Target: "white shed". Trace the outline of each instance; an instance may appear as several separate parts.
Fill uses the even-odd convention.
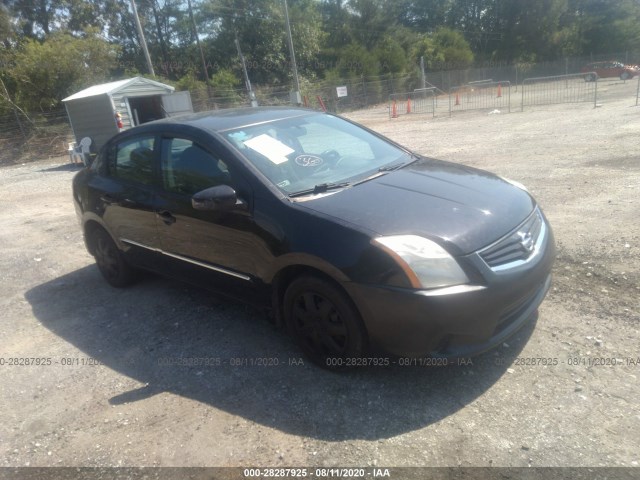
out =
[[[62,100],[64,104],[77,142],[88,136],[92,139],[91,150],[95,152],[116,133],[134,126],[158,119],[193,111],[189,91],[175,92],[174,87],[142,77],[137,77],[93,86],[76,93]],[[116,116],[118,113],[123,127],[118,127]]]

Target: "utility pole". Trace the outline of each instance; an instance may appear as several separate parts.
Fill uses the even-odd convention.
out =
[[[284,6],[288,42],[291,59],[293,77],[294,79],[294,90],[291,94],[291,99],[292,103],[299,105],[302,103],[301,99],[300,88],[296,63],[291,30],[288,11],[287,0],[283,0]]]
[[[249,78],[244,57],[241,50],[239,41],[237,37],[237,30],[235,34],[236,35],[235,42],[239,56],[241,61],[245,82],[246,89],[247,89],[251,104],[252,107],[257,107],[258,103],[255,94],[252,89],[251,83]]]
[[[426,78],[425,71],[424,56],[421,56],[420,61],[421,74],[422,84],[422,89],[426,89]]]
[[[190,19],[192,26],[193,32],[200,54],[203,67],[203,72],[205,77],[205,81],[209,86],[209,75],[203,50],[201,45],[197,31],[196,25],[193,14],[191,0],[187,0]]]
[[[149,53],[147,47],[146,41],[144,35],[136,7],[135,0],[131,0],[131,4],[136,25],[139,37],[140,37],[140,43],[143,50],[146,61],[150,73],[155,79],[155,74]]]

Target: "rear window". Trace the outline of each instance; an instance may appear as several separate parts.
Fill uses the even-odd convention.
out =
[[[149,136],[124,141],[114,146],[107,152],[108,160],[108,174],[113,177],[132,182],[145,184],[149,184],[153,182],[153,161],[154,155],[155,137]]]

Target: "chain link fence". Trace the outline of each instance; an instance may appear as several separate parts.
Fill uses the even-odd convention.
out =
[[[420,114],[430,114],[435,117],[436,111],[436,89],[433,87],[417,89],[414,92],[390,94],[388,104],[389,114],[391,118],[396,118],[400,115],[413,113]]]
[[[591,62],[613,60],[635,65],[640,64],[640,51],[583,57],[567,58],[551,62],[510,64],[491,61],[469,69],[454,69],[440,64],[438,71],[427,71],[423,78],[419,70],[402,75],[389,74],[356,78],[303,82],[301,94],[306,107],[338,113],[374,107],[388,108],[392,118],[394,99],[397,115],[411,112],[435,116],[476,109],[511,109],[511,97],[516,93],[521,95],[521,110],[524,106],[573,101],[598,101],[619,98],[623,89],[609,88],[597,93],[597,82],[585,82],[583,74],[577,73]],[[22,112],[0,98],[0,163],[13,163],[32,158],[66,155],[68,142],[74,140],[64,107],[38,112]],[[190,91],[195,112],[251,105],[246,89],[215,89],[209,87]],[[259,105],[290,105],[291,84],[255,86],[255,92]],[[640,77],[634,97],[637,106],[640,102]]]
[[[582,73],[556,76],[528,78],[522,82],[521,112],[526,106],[556,104],[561,103],[571,103],[592,102],[596,107],[597,103],[597,90],[598,82],[594,80],[598,77],[594,72]]]
[[[449,93],[449,115],[456,111],[474,110],[481,109],[505,109],[510,113],[511,97],[511,83],[508,81],[494,81],[476,81],[463,86],[453,87]]]
[[[8,108],[0,111],[0,164],[14,164],[22,161],[67,155],[69,143],[75,141],[64,106],[48,111],[34,113],[22,112],[16,109]]]

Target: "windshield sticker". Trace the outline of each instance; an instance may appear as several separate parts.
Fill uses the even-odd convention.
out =
[[[288,161],[286,156],[295,151],[281,142],[266,134],[263,134],[243,142],[246,146],[266,157],[272,162],[277,165]]]
[[[300,155],[295,158],[295,163],[300,166],[305,167],[316,167],[321,165],[325,162],[321,157],[313,155]]]
[[[281,188],[282,188],[286,187],[290,185],[290,181],[289,180],[285,180],[277,184],[277,186]]]

